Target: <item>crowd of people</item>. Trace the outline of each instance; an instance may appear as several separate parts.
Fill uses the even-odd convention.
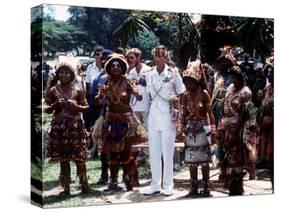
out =
[[[143,63],[142,51],[135,47],[126,52],[121,49],[113,51],[98,45],[93,52],[94,62],[86,67],[78,63],[75,57],[65,57],[59,60],[47,77],[43,75],[45,83],[44,112],[53,114],[47,150],[51,162],[59,162],[61,168],[59,180],[64,190],[60,195],[70,195],[70,161],[75,161],[83,193],[88,193],[92,191],[88,183],[86,163],[89,149],[89,142],[96,147],[101,165],[101,177],[96,183],[108,186],[105,192],[121,190],[118,181],[119,166],[123,168],[123,181],[128,192],[139,185],[136,156],[141,153],[132,146],[148,142],[150,170],[152,175],[150,187],[143,195],[153,195],[162,191],[165,196],[173,195],[173,179],[175,148],[175,142],[184,143],[184,162],[188,165],[190,173],[190,187],[186,197],[196,197],[199,193],[198,167],[201,167],[203,187],[202,194],[206,197],[211,196],[212,186],[209,181],[210,170],[209,165],[212,161],[220,170],[220,179],[229,191],[229,195],[243,195],[243,179],[248,171],[250,180],[255,179],[257,167],[270,169],[270,177],[273,185],[273,110],[274,87],[273,83],[274,57],[273,53],[263,60],[259,57],[244,56],[241,61],[241,48],[227,46],[221,49],[221,55],[211,66],[199,60],[188,62],[186,69],[181,72],[172,61],[167,48],[160,44],[151,50],[155,65],[151,67]]]

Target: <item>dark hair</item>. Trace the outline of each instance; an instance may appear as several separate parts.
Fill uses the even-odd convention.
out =
[[[104,50],[104,47],[102,46],[97,46],[94,51],[93,50],[92,56],[96,56],[95,55],[98,50],[100,52]]]
[[[58,77],[60,72],[63,68],[69,71],[71,75],[71,81],[74,81],[75,77],[74,71],[72,71],[72,70],[69,66],[65,65],[63,65],[59,67],[60,68],[56,70],[56,75],[58,79]]]
[[[241,67],[235,66],[233,68],[232,66],[231,72],[233,77],[238,77],[236,78],[242,82],[246,81],[245,80],[245,77],[241,69],[239,68]]]
[[[199,81],[192,77],[188,76],[184,77],[183,76],[183,80],[184,84],[188,83],[188,81],[191,81],[199,85]]]
[[[125,50],[124,52],[124,48],[121,47],[117,47],[114,51],[116,53],[124,55]]]

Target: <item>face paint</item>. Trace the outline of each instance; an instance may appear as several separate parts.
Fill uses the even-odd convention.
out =
[[[116,68],[117,66],[117,68],[121,67],[119,62],[118,61],[114,61],[113,63],[112,61],[111,68]]]

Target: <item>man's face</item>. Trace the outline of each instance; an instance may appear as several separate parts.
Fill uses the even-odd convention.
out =
[[[135,67],[137,63],[138,59],[135,55],[136,54],[131,53],[129,54],[128,54],[127,58],[128,62],[131,67]]]
[[[154,61],[156,65],[157,66],[161,66],[165,64],[166,62],[166,58],[167,57],[163,56],[154,55]]]
[[[101,51],[96,51],[94,56],[96,61],[101,61],[101,55],[102,57]]]

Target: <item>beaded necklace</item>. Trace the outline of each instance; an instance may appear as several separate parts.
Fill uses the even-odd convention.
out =
[[[118,92],[122,79],[122,78],[117,81],[119,82],[114,83],[112,80],[110,92],[110,97],[112,98],[110,98],[113,104],[119,104],[120,102],[120,95],[119,97]]]
[[[189,112],[189,114],[187,118],[188,119],[194,118],[205,119],[206,117],[200,115],[197,110],[196,107],[197,102],[200,95],[200,90],[198,87],[195,93],[195,95],[191,95],[191,93],[189,92],[187,92],[188,99],[188,103],[187,108]]]

